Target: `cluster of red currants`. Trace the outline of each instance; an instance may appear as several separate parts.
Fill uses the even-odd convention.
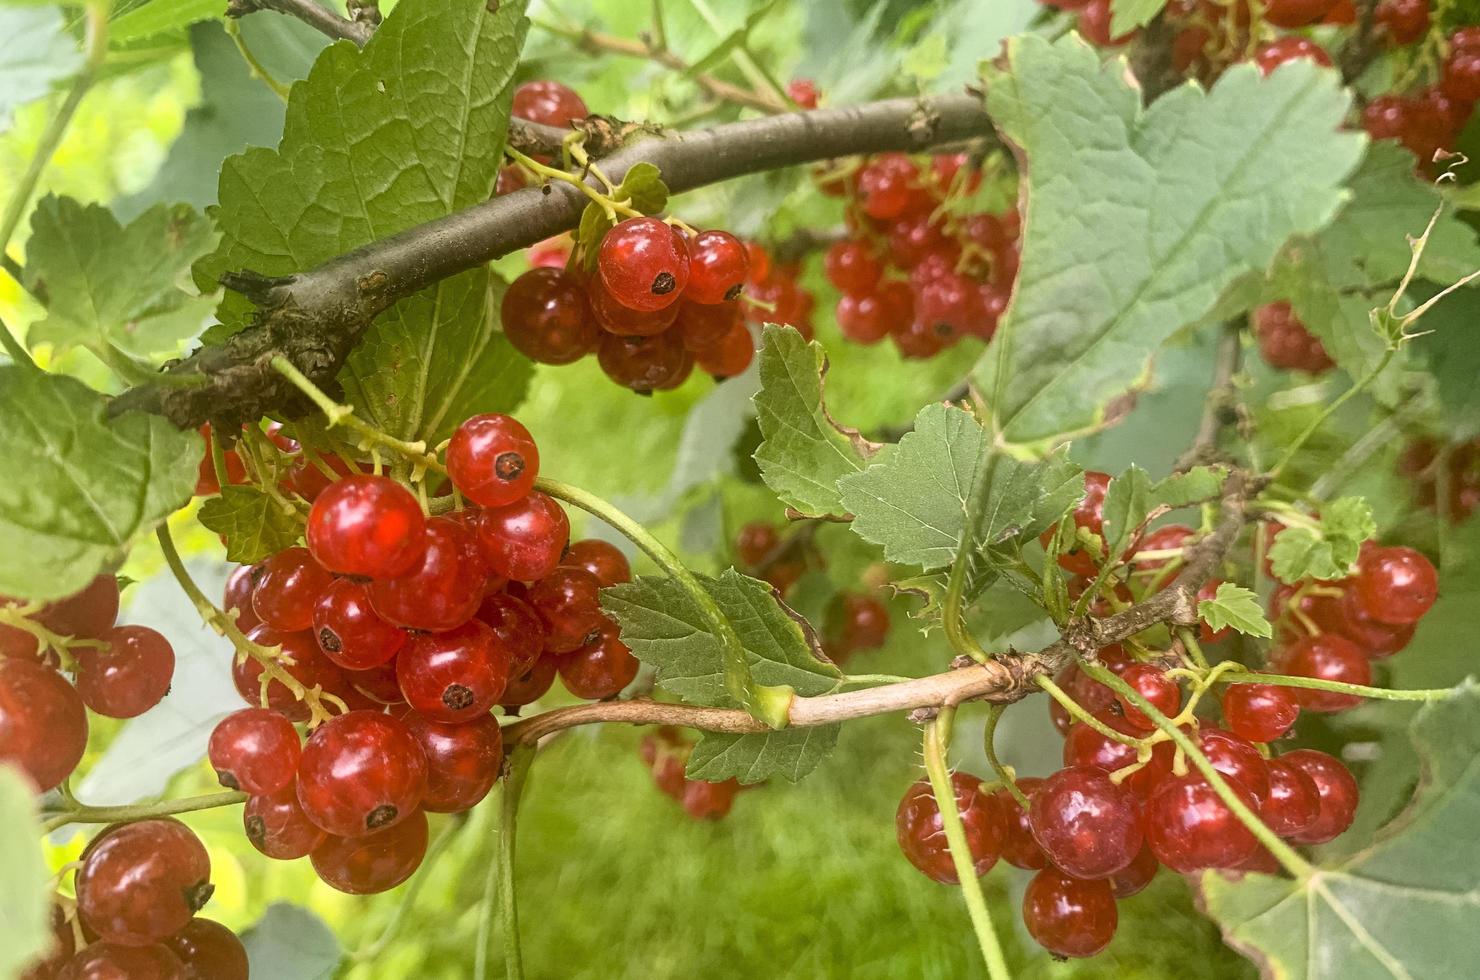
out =
[[[243,816],[248,838],[267,856],[284,860],[309,855],[321,879],[352,894],[382,891],[402,882],[419,866],[428,840],[425,812],[461,812],[481,801],[502,773],[503,746],[494,706],[512,712],[546,694],[558,672],[570,693],[589,700],[614,696],[634,679],[639,665],[599,607],[599,589],[631,579],[626,558],[609,543],[591,540],[568,544],[569,522],[559,502],[533,489],[540,458],[528,430],[507,415],[488,414],[467,419],[454,434],[445,456],[452,486],[473,506],[429,519],[414,494],[390,477],[356,473],[327,484],[312,496],[304,547],[292,547],[232,574],[225,602],[251,642],[286,653],[282,668],[305,689],[335,696],[351,709],[320,724],[303,745],[292,723],[311,720],[310,708],[253,657],[238,657],[232,676],[248,707],[224,719],[211,736],[209,756],[222,784],[250,794]]]
[[[1408,94],[1385,94],[1371,100],[1362,111],[1362,126],[1372,138],[1396,140],[1413,153],[1421,169],[1431,173],[1435,154],[1441,150],[1453,148],[1480,98],[1480,27],[1466,27],[1454,32],[1447,40],[1447,53],[1441,66],[1436,84]],[[1428,8],[1424,0],[1408,0],[1402,7],[1411,11],[1411,23],[1403,36],[1408,44],[1424,36],[1428,28]],[[1390,36],[1396,38],[1401,35],[1391,29]]]
[[[1320,340],[1311,333],[1294,313],[1289,303],[1282,301],[1261,306],[1254,311],[1251,318],[1255,337],[1262,357],[1272,367],[1283,370],[1297,370],[1319,376],[1335,366]]]
[[[684,811],[694,820],[720,820],[730,812],[735,796],[743,789],[756,788],[743,786],[734,778],[718,782],[688,779],[684,771],[693,745],[674,728],[663,726],[644,737],[640,745],[641,758],[648,767],[659,790],[681,804]]]
[[[1438,441],[1421,437],[1405,447],[1398,461],[1398,472],[1411,482],[1417,493],[1419,503],[1427,509],[1438,511],[1441,484],[1446,488],[1445,517],[1457,525],[1468,519],[1480,505],[1480,439],[1474,439],[1449,447],[1446,455]]]
[[[890,336],[903,357],[928,359],[967,336],[990,339],[1010,296],[1018,267],[1019,218],[1016,212],[955,215],[947,202],[975,192],[983,179],[965,154],[941,154],[923,164],[903,153],[886,153],[867,159],[856,169],[820,172],[815,177],[823,193],[847,198],[845,217],[852,236],[831,246],[824,255],[824,274],[842,293],[835,309],[840,330],[847,339],[868,345]]]

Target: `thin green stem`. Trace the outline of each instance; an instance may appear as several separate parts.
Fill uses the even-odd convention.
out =
[[[85,806],[45,816],[41,826],[42,833],[48,833],[60,827],[75,823],[109,823],[131,821],[233,805],[245,801],[248,797],[246,793],[232,791],[146,804],[133,804],[117,806]]]
[[[950,731],[955,715],[955,708],[947,707],[941,709],[935,720],[926,727],[924,739],[924,760],[931,787],[940,812],[949,850],[973,927],[991,980],[1010,980],[1010,974],[992,923],[956,803],[956,794],[947,763],[947,753]]]
[[[233,41],[239,53],[248,67],[250,77],[261,80],[270,90],[286,104],[289,98],[290,87],[277,80],[254,55],[242,34],[237,19],[227,18],[225,22],[226,31]]]
[[[1070,716],[1104,736],[1125,745],[1140,747],[1142,740],[1116,731],[1091,715],[1066,692],[1050,678],[1045,675],[1040,675],[1035,678],[1035,682],[1061,705]],[[1080,662],[1081,669],[1088,665]]]
[[[761,687],[755,684],[742,643],[719,606],[693,573],[665,546],[645,528],[604,499],[579,488],[540,476],[535,483],[536,489],[596,516],[633,542],[682,587],[707,621],[723,650],[726,690],[752,715],[775,728],[783,727],[787,724],[789,707],[794,691],[785,687]]]
[[[1029,808],[1029,800],[1017,784],[1012,772],[1003,765],[998,756],[995,745],[995,732],[1002,713],[1003,705],[989,703],[983,739],[984,751],[990,765],[999,780],[1018,804],[1025,810]]]
[[[84,97],[98,78],[107,53],[108,4],[99,0],[88,4],[84,63],[61,106],[42,135],[24,173],[14,186],[0,222],[0,253],[6,252],[13,236],[27,209],[41,177],[59,146]]]
[[[7,324],[0,320],[0,345],[10,357],[13,362],[25,368],[39,372],[40,368],[18,339],[10,330]]]
[[[1125,699],[1149,718],[1178,748],[1207,781],[1222,801],[1297,881],[1307,881],[1313,870],[1312,866],[1266,825],[1259,817],[1233,790],[1189,736],[1170,719],[1116,674],[1097,664],[1082,663],[1080,668],[1093,679],[1105,685]]]
[[[629,205],[612,199],[588,184],[578,176],[543,164],[512,147],[506,146],[505,153],[513,159],[536,174],[547,179],[557,180],[570,184],[578,189],[606,212],[608,219],[615,223],[618,214],[630,217],[643,217],[642,213]],[[607,188],[613,185],[602,175],[597,174]]]
[[[523,789],[534,757],[534,748],[518,747],[511,753],[505,778],[505,788],[501,803],[501,816],[499,834],[499,905],[501,924],[505,947],[505,966],[506,980],[523,980],[523,968],[518,923],[515,881],[515,842],[518,808]]]
[[[1369,386],[1391,362],[1397,352],[1397,347],[1389,347],[1376,366],[1334,400],[1307,426],[1287,449],[1267,475],[1272,480],[1276,479],[1304,445],[1346,402]]]
[[[1200,668],[1206,671],[1210,666],[1200,645],[1196,629],[1188,627],[1178,627],[1175,631],[1176,636],[1181,640],[1184,647],[1195,664]]]
[[[476,940],[473,980],[487,980],[488,961],[492,940],[495,917],[499,904],[497,891],[500,857],[496,848],[486,867]],[[502,807],[502,795],[508,791],[507,781],[501,781],[496,788]]]
[[[1453,689],[1390,689],[1296,676],[1256,672],[1240,667],[1235,667],[1226,672],[1234,676],[1221,676],[1215,679],[1216,684],[1254,683],[1326,691],[1371,699],[1399,701],[1433,701],[1442,700],[1453,695]]]
[[[351,956],[352,961],[361,962],[376,959],[396,936],[408,912],[413,905],[436,863],[467,819],[465,815],[459,814],[450,818],[432,841],[414,878],[398,904],[391,918],[375,941],[356,950]]]

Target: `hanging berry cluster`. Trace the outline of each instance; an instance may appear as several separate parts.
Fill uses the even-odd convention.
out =
[[[752,789],[756,786],[742,786],[735,778],[714,782],[686,778],[685,768],[693,746],[678,730],[670,726],[663,726],[645,736],[640,744],[641,759],[648,766],[658,790],[680,803],[687,816],[695,820],[719,820],[729,814],[737,794],[743,789]]]
[[[1416,440],[1405,448],[1398,460],[1398,473],[1413,483],[1420,506],[1440,513],[1441,485],[1446,495],[1442,511],[1448,520],[1456,524],[1464,522],[1480,507],[1480,439],[1473,439],[1444,448],[1437,440],[1425,437]]]
[[[1283,370],[1303,371],[1315,375],[1323,374],[1335,366],[1320,340],[1310,333],[1288,303],[1282,301],[1258,307],[1251,316],[1254,334],[1262,358],[1272,367]]]

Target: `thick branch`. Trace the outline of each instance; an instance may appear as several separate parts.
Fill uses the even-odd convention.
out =
[[[813,727],[883,714],[922,709],[940,709],[973,700],[1012,703],[1038,690],[1034,678],[1055,673],[1080,655],[1093,657],[1100,648],[1123,641],[1157,624],[1190,625],[1197,623],[1196,593],[1216,572],[1243,528],[1247,485],[1243,474],[1236,472],[1226,480],[1221,503],[1222,515],[1214,531],[1189,550],[1183,570],[1165,589],[1122,612],[1099,620],[1089,619],[1073,625],[1063,638],[1038,653],[1003,655],[985,664],[973,664],[949,672],[858,691],[793,699],[787,718],[791,727]],[[564,729],[595,723],[662,724],[723,733],[744,734],[765,732],[768,728],[743,710],[634,700],[596,703],[551,710],[508,725],[503,731],[509,743],[530,743]]]
[[[371,18],[352,20],[341,17],[313,0],[228,0],[226,15],[238,18],[259,11],[268,10],[294,17],[334,40],[348,40],[362,47],[373,33],[374,23]]]
[[[223,284],[246,295],[262,309],[259,321],[221,346],[204,348],[170,369],[171,374],[202,375],[208,380],[190,387],[132,389],[114,401],[113,412],[140,409],[165,415],[182,427],[194,427],[213,417],[225,422],[260,418],[293,403],[294,389],[269,365],[274,356],[284,356],[322,387],[332,387],[339,367],[373,318],[398,300],[439,281],[577,226],[588,199],[572,185],[556,183],[513,192],[366,246],[294,276],[271,278],[245,271],[223,277]],[[886,151],[924,151],[941,144],[992,132],[978,96],[963,94],[926,100],[894,99],[845,108],[799,112],[733,123],[701,131],[643,138],[601,161],[605,173],[617,182],[637,162],[655,163],[673,193],[760,172],[835,157]]]

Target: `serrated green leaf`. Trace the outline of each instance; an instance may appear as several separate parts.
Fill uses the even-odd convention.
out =
[[[50,343],[60,352],[79,346],[103,353],[110,345],[139,358],[178,354],[183,343],[200,333],[216,301],[178,288],[192,263],[213,246],[216,234],[209,221],[187,205],[156,205],[123,227],[106,207],[48,195],[39,202],[32,216],[25,271],[26,288],[44,300],[48,316],[30,328],[28,343]]]
[[[1252,65],[1236,65],[1208,93],[1190,84],[1169,92],[1146,109],[1117,59],[1102,65],[1098,53],[1071,34],[1055,43],[1029,35],[1008,40],[1005,67],[987,69],[987,109],[1004,133],[1026,155],[1027,211],[1021,267],[1012,306],[973,375],[1007,441],[1036,445],[1103,424],[1105,405],[1134,385],[1161,343],[1186,324],[1199,320],[1237,276],[1266,266],[1291,234],[1313,232],[1331,218],[1341,200],[1340,182],[1360,158],[1363,138],[1340,130],[1349,102],[1334,73],[1302,60],[1262,78]]]
[[[629,199],[632,207],[645,214],[650,215],[660,212],[666,208],[669,195],[667,185],[661,178],[659,169],[651,163],[639,162],[629,169],[618,189],[617,199]]]
[[[1231,627],[1241,633],[1267,639],[1272,636],[1272,628],[1261,609],[1256,594],[1243,587],[1224,582],[1219,585],[1213,598],[1199,601],[1198,614],[1215,632]]]
[[[1152,508],[1161,507],[1176,509],[1215,498],[1219,495],[1227,475],[1227,469],[1217,466],[1199,466],[1185,472],[1172,475],[1157,483],[1151,493]]]
[[[36,815],[36,796],[28,780],[10,765],[0,765],[0,823],[6,830],[0,837],[0,924],[0,977],[20,976],[23,967],[48,950],[52,940],[49,914],[52,898],[48,869],[38,842],[42,835]]]
[[[827,361],[820,344],[804,340],[794,328],[766,324],[758,357],[761,387],[754,399],[763,442],[754,455],[765,481],[783,502],[805,516],[820,516],[844,511],[837,483],[841,477],[864,469],[867,455],[859,449],[862,442],[855,431],[842,429],[828,416],[823,403],[823,382]]]
[[[219,0],[154,0],[113,19],[109,26],[109,40],[112,45],[149,37],[160,33],[185,27],[198,21],[221,17],[225,9]]]
[[[675,580],[660,576],[639,576],[634,581],[603,590],[602,607],[619,621],[623,640],[637,658],[656,667],[658,683],[687,702],[705,705],[732,704],[725,688],[722,648],[696,604]],[[744,646],[755,683],[766,686],[788,686],[804,697],[831,691],[843,675],[835,665],[818,657],[799,624],[777,604],[768,585],[728,569],[717,578],[701,576],[700,581],[732,625]]]
[[[9,129],[15,109],[46,94],[55,83],[70,76],[81,67],[82,59],[76,43],[64,29],[62,12],[54,7],[31,9],[0,7],[0,133]]]
[[[49,600],[76,593],[119,556],[136,535],[152,528],[191,497],[202,452],[202,440],[195,431],[182,432],[162,418],[135,414],[105,420],[105,399],[76,380],[15,366],[0,366],[0,471],[19,476],[0,484],[0,595]]]
[[[281,145],[275,150],[255,149],[228,159],[221,169],[219,222],[224,233],[219,249],[196,265],[197,282],[211,283],[224,271],[244,268],[268,275],[289,275],[367,243],[480,202],[490,195],[500,164],[518,55],[527,27],[523,1],[447,0],[439,4],[398,4],[362,51],[344,43],[325,48],[307,78],[292,88]],[[343,378],[352,404],[398,437],[439,442],[468,411],[505,411],[517,403],[530,369],[497,332],[497,291],[482,268],[445,281],[397,304],[371,326]],[[228,295],[217,312],[228,329],[240,328],[252,311],[243,297]]]
[[[305,519],[296,509],[286,508],[260,488],[250,485],[229,485],[222,488],[220,495],[205,501],[198,514],[199,523],[222,536],[225,541],[228,561],[241,564],[254,563],[297,543],[304,531]]]
[[[1111,480],[1107,489],[1103,505],[1104,525],[1103,535],[1108,555],[1120,556],[1129,544],[1132,534],[1147,518],[1153,506],[1151,501],[1152,483],[1148,474],[1138,466],[1133,464]]]
[[[805,728],[791,728],[756,734],[741,735],[711,732],[704,733],[689,755],[685,774],[692,779],[719,781],[734,778],[745,784],[754,784],[779,775],[793,784],[811,772],[835,747],[840,731],[839,724]]]
[[[1468,681],[1447,699],[1427,705],[1416,717],[1410,734],[1423,763],[1421,788],[1412,806],[1383,830],[1371,846],[1337,865],[1317,868],[1300,881],[1249,873],[1236,880],[1205,871],[1200,884],[1208,913],[1221,925],[1227,942],[1264,965],[1267,976],[1298,980],[1449,977],[1457,965],[1480,958],[1480,934],[1473,926],[1480,913],[1480,850],[1466,845],[1480,816],[1480,688]]]
[[[1167,0],[1111,0],[1111,14],[1110,33],[1112,37],[1118,37],[1150,22],[1166,6]]]
[[[1358,560],[1361,544],[1376,535],[1377,527],[1370,504],[1364,499],[1357,497],[1342,497],[1324,505],[1321,515],[1321,525],[1325,538],[1331,542],[1333,557],[1338,564],[1349,566]]]
[[[1283,582],[1294,584],[1303,579],[1338,580],[1347,577],[1359,555],[1361,544],[1376,533],[1376,525],[1370,505],[1362,498],[1348,497],[1333,501],[1325,506],[1315,529],[1299,526],[1284,528],[1277,536],[1268,554],[1275,576]]]

